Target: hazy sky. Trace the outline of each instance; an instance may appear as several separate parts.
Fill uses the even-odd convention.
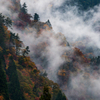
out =
[[[84,37],[88,37],[91,41],[92,42],[88,44],[90,45],[94,45],[94,44],[98,47],[100,48],[99,41],[99,36],[98,32],[95,31],[95,27],[92,26],[95,25],[98,29],[100,18],[99,19],[100,15],[100,6],[95,7],[95,10],[94,8],[86,12],[82,12],[81,16],[78,12],[78,10],[77,6],[67,6],[67,4],[65,8],[65,12],[60,12],[62,11],[58,9],[54,9],[61,6],[64,2],[64,0],[42,0],[44,1],[40,0],[21,0],[22,5],[25,1],[27,3],[29,14],[30,12],[33,16],[35,14],[33,13],[38,13],[40,16],[40,20],[43,21],[47,21],[48,19],[50,20],[54,30],[57,34],[57,32],[62,32],[70,42],[73,41],[75,41],[80,38],[84,36]],[[84,21],[84,20],[88,18],[88,20]]]

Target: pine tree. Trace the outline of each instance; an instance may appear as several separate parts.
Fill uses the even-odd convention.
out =
[[[0,96],[1,94],[4,98],[4,100],[9,100],[9,97],[7,83],[6,76],[4,70],[3,70],[1,62],[3,60],[0,60]]]
[[[14,100],[24,100],[23,93],[21,92],[20,85],[18,78],[16,67],[16,66],[13,60],[13,59],[12,55],[9,59],[10,60],[8,70],[9,82],[10,80],[9,88],[9,92],[11,95],[11,99]]]
[[[3,52],[5,52],[5,47],[6,49],[5,42],[5,32],[3,26],[5,25],[9,27],[11,27],[12,23],[12,20],[11,22],[10,18],[7,17],[6,19],[2,14],[1,12],[0,14],[0,45],[3,49]]]
[[[65,95],[60,91],[62,90],[60,90],[56,98],[56,100],[67,100]]]
[[[34,21],[39,21],[40,19],[38,18],[40,18],[38,14],[36,12],[34,15]]]
[[[49,92],[49,88],[46,86],[44,86],[43,94],[41,96],[39,100],[51,100],[51,94]]]
[[[16,55],[19,55],[20,47],[21,47],[20,42],[21,42],[18,34],[13,38],[15,38],[15,42],[16,50]]]
[[[1,14],[3,13],[0,13],[0,25],[7,25],[5,26],[11,27],[12,26],[12,22],[10,18],[9,17],[5,18],[6,17]]]
[[[23,4],[20,10],[20,13],[19,13],[19,18],[24,21],[25,23],[23,24],[28,25],[29,23],[31,23],[31,19],[30,18],[32,18],[32,16],[30,14],[29,15],[27,10],[27,6],[26,3]],[[26,24],[25,24],[26,23]]]
[[[28,45],[23,52],[23,56],[25,56],[25,54],[28,54],[30,52],[29,47]]]
[[[22,6],[21,11],[22,13],[27,14],[27,7],[25,2]]]
[[[10,32],[10,36],[11,34],[10,38],[10,42],[14,45],[15,45],[14,38],[15,40],[15,33]]]

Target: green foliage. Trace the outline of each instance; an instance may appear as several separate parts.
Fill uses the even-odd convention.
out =
[[[46,86],[44,86],[43,93],[40,98],[39,100],[51,100],[51,94],[49,92],[49,88]]]
[[[23,52],[23,56],[25,56],[25,54],[28,54],[30,52],[29,47],[28,45]]]
[[[24,98],[20,88],[20,85],[17,73],[16,66],[13,60],[13,59],[12,55],[9,59],[10,60],[8,69],[7,73],[8,73],[10,83],[9,84],[9,92],[11,96],[11,99],[14,100],[24,100]]]
[[[10,47],[10,51],[11,49],[11,47],[16,46],[16,55],[17,55],[21,54],[19,53],[21,45],[22,42],[21,42],[18,34],[15,35],[15,33],[10,32],[10,40],[9,40],[11,44]]]
[[[39,97],[38,90],[38,88],[36,84],[33,89],[33,93],[38,97]]]
[[[3,13],[0,13],[0,24],[7,25],[5,26],[11,27],[12,26],[12,22],[10,18],[9,17],[5,18],[6,17],[1,14]]]
[[[20,47],[21,47],[20,42],[21,42],[18,34],[15,36],[15,40],[16,50],[16,55],[19,55]]]
[[[65,95],[61,92],[61,89],[58,93],[58,94],[55,100],[67,100]]]
[[[2,17],[0,13],[0,46],[5,50],[5,37],[4,39],[5,35],[5,34],[3,26],[4,21],[4,17],[3,15]]]
[[[15,33],[10,32],[10,36],[11,34],[10,38],[10,42],[14,44],[15,44],[14,41],[15,37]]]
[[[19,70],[17,70],[20,83],[20,85],[21,89],[24,94],[24,96],[26,100],[31,100],[31,99],[34,100],[34,99],[36,96],[33,92],[34,85],[31,80],[29,76],[25,76],[21,74],[23,73]],[[25,94],[28,94],[29,97],[26,96]],[[30,96],[32,98],[30,99],[29,98]]]
[[[5,45],[4,36],[4,31],[2,26],[0,26],[0,46],[4,49],[5,49]]]
[[[7,86],[6,75],[2,67],[1,60],[0,61],[0,95],[4,95],[3,96],[5,100],[9,100],[8,87]]]
[[[20,40],[18,33],[15,37],[16,40],[20,41]]]
[[[24,63],[25,59],[24,61],[24,57],[21,56],[20,58],[19,56],[18,63],[24,67],[25,67],[23,63]]]
[[[0,59],[4,60],[2,62],[2,68],[0,65],[0,95],[4,97],[5,100],[9,100],[9,96],[11,100],[34,100],[36,96],[37,97],[40,97],[40,95],[42,92],[43,87],[46,83],[49,87],[48,89],[48,87],[44,87],[43,96],[42,94],[40,100],[51,100],[51,98],[52,97],[54,97],[55,98],[57,94],[59,90],[59,86],[56,84],[55,84],[46,77],[47,75],[47,73],[45,72],[41,75],[38,74],[41,73],[37,69],[35,65],[35,63],[30,60],[30,57],[27,57],[24,55],[27,54],[30,52],[28,45],[26,48],[23,55],[26,57],[20,56],[19,55],[18,57],[19,53],[22,41],[20,41],[18,34],[16,36],[15,33],[9,32],[8,37],[6,42],[6,38],[5,38],[7,34],[6,35],[7,28],[6,26],[9,26],[10,28],[11,24],[10,20],[9,18],[5,18],[1,13],[0,18]],[[35,13],[34,20],[39,21],[39,15]],[[15,48],[13,50],[15,50],[16,54],[11,51],[10,52],[11,48]],[[25,12],[26,10],[25,14],[27,11],[26,8],[25,4],[23,5]],[[54,85],[55,89],[54,87],[52,91],[51,85]],[[46,62],[47,59],[46,58],[44,59],[41,60]],[[8,81],[8,91],[7,88],[7,82]],[[6,76],[7,74],[7,81],[6,82]],[[49,93],[49,89],[50,87],[50,93]],[[4,71],[5,68],[6,73]],[[5,28],[4,25],[6,25]],[[50,94],[52,92],[54,93]],[[54,99],[52,99],[52,100],[56,100]],[[8,93],[9,90],[9,95]],[[8,47],[6,46],[8,45]],[[7,42],[7,45],[6,44]],[[54,96],[55,94],[55,97]]]
[[[23,68],[23,66],[19,65],[21,64],[16,63],[16,68],[19,68],[17,69],[22,70]]]
[[[27,14],[27,8],[26,3],[24,3],[21,8],[21,12],[25,14]]]
[[[11,22],[10,18],[7,17],[6,19],[2,14],[1,12],[0,14],[0,46],[1,46],[3,50],[3,54],[6,53],[6,43],[5,45],[6,37],[7,37],[4,29],[4,25],[10,27],[11,27],[12,23],[12,20]]]
[[[40,75],[44,77],[47,77],[47,72],[45,71],[46,72],[41,72]]]
[[[24,82],[21,82],[21,87],[24,92],[29,94],[30,95],[33,93],[31,88],[28,83]]]
[[[34,15],[34,19],[35,21],[39,21],[40,19],[38,18],[40,18],[38,14],[36,12]]]

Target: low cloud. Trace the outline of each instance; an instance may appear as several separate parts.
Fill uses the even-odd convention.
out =
[[[74,76],[71,76],[70,86],[68,90],[66,90],[68,91],[64,93],[67,95],[67,96],[69,100],[93,100],[91,99],[95,100],[99,100],[100,98],[99,91],[100,93],[100,85],[99,87],[100,79],[99,74],[95,73],[98,75],[96,77],[95,74],[89,74],[83,71],[83,72],[78,74]]]
[[[86,47],[94,47],[100,49],[100,33],[100,12],[100,6],[96,6],[93,8],[87,11],[82,11],[84,12],[79,11],[78,7],[76,6],[65,6],[64,11],[61,10],[61,8],[65,1],[63,0],[48,0],[50,1],[44,0],[45,1],[37,0],[21,0],[21,4],[23,4],[25,1],[28,7],[28,12],[33,15],[35,14],[33,13],[38,13],[40,16],[41,21],[45,22],[49,19],[50,20],[54,31],[49,32],[45,32],[37,37],[36,35],[36,31],[33,29],[31,30],[33,31],[27,34],[27,31],[23,31],[23,32],[13,28],[13,32],[14,31],[17,33],[19,33],[21,39],[24,43],[25,45],[30,47],[30,54],[32,58],[33,56],[33,62],[34,60],[36,64],[40,64],[42,66],[41,64],[44,63],[40,60],[42,59],[42,60],[46,58],[48,63],[45,69],[47,71],[49,79],[50,79],[56,82],[58,81],[57,74],[57,72],[59,68],[65,61],[65,59],[62,59],[61,55],[66,51],[68,50],[69,52],[74,47],[73,44],[74,43],[82,40],[82,42],[85,46]],[[69,100],[77,100],[77,98],[79,98],[78,100],[88,100],[91,98],[95,100],[99,100],[100,96],[99,95],[100,90],[99,86],[100,78],[96,78],[92,72],[90,75],[91,76],[84,76],[86,72],[87,71],[83,71],[83,72],[78,74],[75,76],[71,76],[70,79],[70,88],[66,91],[64,91],[69,99]],[[70,44],[70,48],[68,47],[61,46],[59,39],[55,38],[55,37],[58,32],[60,32],[64,34],[67,40]],[[13,14],[6,8],[8,8],[9,2],[7,2],[3,0],[4,1],[0,1],[1,9],[2,7],[1,13],[3,13],[5,15]],[[93,49],[93,52],[95,55],[96,56],[100,54],[97,50],[98,49]],[[41,49],[40,45],[43,43],[47,43],[45,47]],[[34,55],[37,53],[41,54],[35,59]],[[90,97],[86,97],[87,93]],[[45,64],[43,65],[45,68],[46,63],[45,61]],[[39,48],[39,49],[37,48],[38,46]],[[96,75],[99,76],[99,74]],[[4,4],[3,6],[1,5]],[[56,35],[51,35],[54,34]]]
[[[64,34],[67,40],[70,44],[73,49],[73,46],[71,45],[77,41],[82,41],[83,45],[85,45],[86,48],[92,47],[94,55],[96,56],[100,55],[100,52],[98,52],[96,48],[100,49],[100,34],[99,36],[100,28],[100,22],[99,24],[100,18],[99,19],[100,13],[100,5],[93,8],[87,11],[82,11],[84,12],[79,11],[78,7],[76,6],[68,6],[66,5],[64,9],[64,13],[59,7],[61,7],[64,2],[64,0],[62,0],[62,2],[56,2],[51,0],[42,2],[41,0],[33,0],[32,2],[28,1],[25,1],[21,0],[22,3],[25,2],[27,3],[29,13],[33,14],[33,16],[35,12],[39,14],[40,16],[41,21],[46,21],[48,18],[51,22],[53,27],[53,29],[55,32],[56,33],[60,32]],[[86,71],[85,71],[81,73],[80,73],[75,76],[71,76],[70,79],[70,88],[66,91],[64,91],[64,92],[70,100],[88,100],[92,99],[95,100],[99,100],[100,97],[98,93],[100,92],[99,85],[100,79],[98,78],[97,80],[93,73],[88,73],[91,75],[89,76],[85,76]],[[53,80],[56,81],[58,80],[57,76],[55,76],[59,67],[63,62],[64,64],[64,60],[62,60],[59,54],[61,52],[63,52],[63,50],[61,50],[59,45],[56,43],[59,41],[53,40],[49,43],[51,43],[50,47],[46,48],[48,49],[49,48],[48,56],[50,67],[53,70],[47,70],[48,72],[48,77]],[[100,74],[96,75],[99,76],[99,75]],[[77,46],[79,45],[74,45]],[[82,50],[81,47],[80,49]],[[59,63],[60,60],[60,65]],[[57,5],[55,4],[57,3]],[[81,64],[80,66],[82,66]],[[64,87],[63,85],[62,87]],[[79,13],[80,12],[82,13]]]

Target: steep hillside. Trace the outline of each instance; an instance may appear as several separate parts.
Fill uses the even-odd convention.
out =
[[[1,13],[0,16],[0,57],[1,61],[0,66],[0,86],[0,100],[39,100],[39,99],[41,96],[42,95],[44,86],[48,86],[47,89],[49,90],[51,99],[54,100],[58,97],[58,94],[60,90],[59,85],[50,80],[46,77],[46,73],[44,73],[41,75],[40,76],[40,72],[37,68],[34,62],[32,62],[29,56],[25,56],[30,52],[28,45],[25,49],[23,42],[20,39],[18,35],[18,34],[13,33],[6,27],[11,27],[12,23],[12,22],[9,18],[5,18]],[[60,92],[61,96],[66,98],[65,95],[64,96],[62,92]],[[44,91],[46,91],[45,89]],[[49,100],[50,98],[48,99]]]
[[[97,31],[91,29],[89,22],[85,23],[84,20],[88,20],[88,18],[80,20],[79,21],[80,17],[76,17],[75,22],[71,17],[71,21],[68,15],[67,18],[72,22],[67,23],[68,27],[67,30],[71,26],[71,34],[77,31],[79,37],[71,37],[74,39],[70,39],[69,43],[67,39],[68,32],[66,29],[66,38],[63,33],[59,32],[60,33],[55,33],[53,29],[52,24],[48,18],[46,22],[41,22],[38,14],[34,11],[34,16],[28,13],[26,2],[22,5],[20,4],[20,0],[9,0],[12,4],[8,7],[12,10],[10,11],[17,16],[10,15],[11,21],[8,17],[6,18],[0,14],[0,51],[1,67],[0,72],[1,72],[0,76],[3,76],[3,80],[1,77],[0,79],[2,82],[0,85],[1,90],[0,93],[0,99],[10,100],[46,100],[60,100],[67,100],[67,98],[70,100],[99,100],[100,96],[97,91],[99,86],[98,85],[100,81],[99,79],[100,71],[100,50],[98,46],[94,45],[97,41],[93,44],[91,37],[93,38],[97,35],[92,34]],[[97,4],[99,4],[99,1],[93,1],[89,0],[85,1],[80,0],[80,1],[76,0],[79,4],[80,8],[85,11],[90,7],[94,7]],[[95,29],[97,28],[93,26],[96,22],[93,21],[92,28]],[[84,34],[90,34],[94,36],[87,37],[89,35],[84,36]],[[13,29],[16,33],[11,32],[11,24]],[[78,29],[74,29],[77,28],[72,24],[79,25]],[[82,38],[80,35],[81,31],[83,36]],[[76,2],[73,2],[72,5],[76,4]],[[89,24],[89,26],[85,27],[86,24]],[[87,28],[89,28],[89,33],[87,29]],[[84,28],[85,32],[82,32]],[[98,29],[98,35],[100,32]],[[74,15],[69,11],[70,14]],[[99,28],[99,23],[97,23]],[[20,34],[15,34],[18,32]],[[82,24],[82,27],[79,26]],[[67,2],[69,4],[71,3]],[[61,24],[63,23],[58,23]],[[63,26],[64,27],[67,25]]]

